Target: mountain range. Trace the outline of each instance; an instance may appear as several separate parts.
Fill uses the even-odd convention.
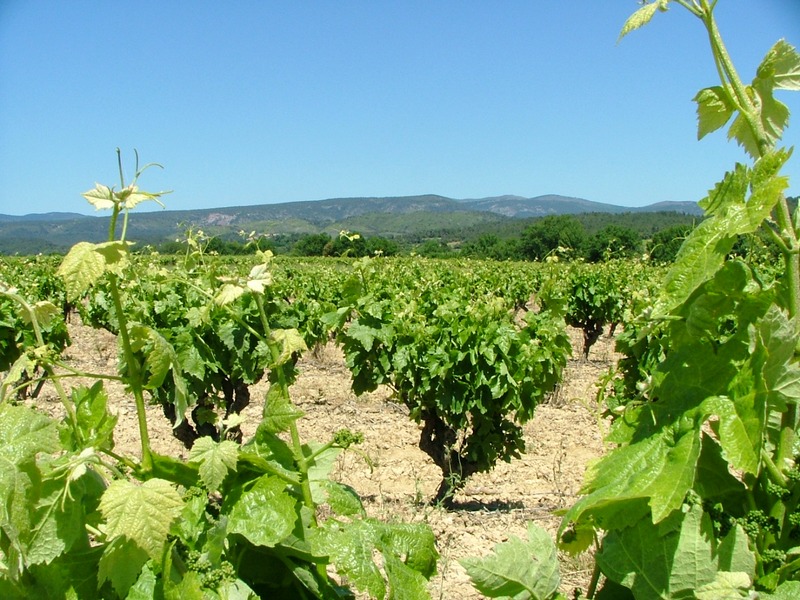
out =
[[[143,243],[155,244],[181,237],[189,227],[199,228],[211,235],[229,237],[241,230],[264,232],[274,234],[337,233],[342,230],[357,231],[367,236],[388,236],[419,235],[428,232],[475,227],[484,224],[554,215],[588,213],[674,212],[698,215],[703,213],[695,202],[665,202],[634,208],[594,202],[585,199],[556,195],[546,195],[529,198],[510,195],[473,199],[456,199],[429,194],[414,196],[387,197],[334,198],[323,200],[175,211],[171,210],[131,213],[127,238]],[[0,254],[62,252],[78,241],[98,242],[107,239],[109,216],[91,216],[74,213],[54,212],[19,216],[0,214]]]

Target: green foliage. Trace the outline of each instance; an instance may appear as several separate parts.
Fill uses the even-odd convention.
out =
[[[658,232],[654,234],[650,242],[649,249],[650,259],[657,264],[668,264],[674,262],[685,239],[694,227],[687,225],[677,225]]]
[[[713,13],[716,3],[675,1],[705,23],[721,82],[697,94],[699,138],[733,121],[728,132],[755,159],[752,165],[737,164],[700,204],[708,216],[688,235],[655,298],[648,303],[621,338],[617,349],[625,353],[608,409],[614,418],[609,437],[615,448],[588,471],[580,499],[565,513],[559,535],[564,547],[577,552],[601,537],[596,562],[607,583],[597,597],[668,598],[711,598],[788,597],[796,593],[800,570],[797,554],[800,492],[796,453],[800,386],[797,341],[800,330],[800,273],[797,219],[783,194],[789,183],[780,172],[792,153],[775,146],[788,119],[787,108],[773,97],[774,90],[799,89],[800,55],[784,41],[778,42],[763,60],[751,85],[742,84],[721,40]],[[762,232],[773,242],[781,267],[766,268],[758,252],[737,250],[737,244]],[[646,2],[624,26],[622,36],[645,24],[670,1]]]
[[[466,558],[461,561],[478,590],[488,598],[512,598],[520,600],[556,600],[565,598],[557,592],[560,584],[559,566],[556,546],[548,533],[534,524],[529,524],[526,541],[514,536],[507,541],[495,546],[493,554],[483,559]]]
[[[585,230],[578,220],[572,215],[546,216],[532,225],[523,232],[520,247],[523,256],[530,260],[543,260],[552,254],[561,255],[568,257],[581,257],[586,240]]]
[[[411,418],[423,425],[419,445],[442,471],[443,479],[435,499],[448,502],[470,475],[491,469],[499,460],[508,461],[524,450],[521,425],[532,417],[535,407],[558,382],[570,349],[558,303],[552,303],[550,310],[526,314],[523,324],[515,321],[518,292],[511,300],[502,296],[502,273],[479,275],[483,291],[476,289],[476,274],[418,262],[406,263],[357,262],[354,275],[346,285],[345,305],[326,319],[336,330],[336,339],[342,346],[353,377],[353,390],[358,394],[389,383],[399,400],[409,408]],[[529,287],[524,297],[529,298],[536,288]],[[412,280],[416,286],[413,292],[406,285]]]
[[[591,262],[598,262],[616,258],[629,258],[641,253],[642,242],[640,237],[634,230],[616,225],[608,225],[589,238],[586,243],[585,254],[586,259]]]
[[[292,253],[299,256],[323,256],[325,247],[333,241],[327,233],[321,233],[319,234],[307,235],[300,238],[293,246]]]
[[[18,351],[47,373],[66,410],[62,421],[0,398],[0,593],[5,598],[240,598],[289,597],[331,599],[354,597],[348,585],[373,597],[427,598],[426,582],[435,571],[438,555],[428,526],[381,523],[368,518],[355,491],[328,479],[336,454],[359,440],[359,435],[342,431],[328,444],[301,443],[296,422],[302,414],[292,405],[289,393],[294,361],[307,347],[302,335],[287,323],[288,305],[272,274],[269,254],[259,254],[260,262],[243,273],[206,271],[202,247],[187,255],[184,266],[168,270],[157,263],[135,262],[124,239],[128,210],[142,200],[160,197],[123,184],[121,193],[102,185],[87,193],[91,202],[112,208],[111,224],[124,215],[120,239],[102,243],[82,243],[71,251],[60,267],[68,299],[85,304],[85,315],[116,332],[120,348],[119,379],[132,394],[136,407],[141,447],[140,457],[119,455],[112,449],[116,418],[109,413],[102,380],[67,395],[54,368],[60,364],[56,351],[46,350],[40,331],[55,311],[3,287],[3,297],[29,319],[37,339],[22,338]],[[156,455],[150,447],[144,393],[162,397],[180,419],[198,398],[209,398],[227,383],[248,381],[266,374],[270,382],[263,418],[254,437],[244,443],[206,437],[196,439],[187,461]],[[228,432],[238,422],[230,414],[215,433]],[[341,583],[329,574],[328,567],[342,575]],[[12,368],[2,386],[17,376]]]

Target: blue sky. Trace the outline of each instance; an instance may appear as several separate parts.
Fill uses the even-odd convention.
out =
[[[636,0],[370,1],[181,1],[0,0],[0,214],[58,211],[94,212],[79,194],[98,182],[118,186],[115,148],[121,147],[130,176],[136,147],[143,162],[160,162],[165,170],[150,169],[139,182],[145,190],[173,189],[165,199],[169,209],[204,208],[356,196],[386,196],[434,193],[459,199],[506,194],[533,196],[553,193],[633,207],[661,201],[698,200],[745,154],[720,131],[697,143],[693,94],[717,82],[702,24],[678,6],[616,44],[621,25],[638,6]],[[743,77],[749,81],[765,52],[781,37],[800,47],[800,0],[719,0],[718,17],[723,36]],[[800,93],[779,94],[794,114],[784,143],[797,146],[800,139]],[[794,155],[786,171],[792,180],[791,195],[800,192],[800,155]]]

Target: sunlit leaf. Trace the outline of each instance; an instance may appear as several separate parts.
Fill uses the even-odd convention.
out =
[[[113,189],[101,184],[97,183],[96,184],[95,188],[84,193],[81,195],[85,198],[98,210],[113,208],[115,206],[116,200]]]
[[[492,554],[483,559],[469,558],[460,560],[479,592],[490,598],[512,598],[522,600],[546,600],[552,598],[560,584],[558,553],[550,535],[543,529],[531,523],[528,527],[528,537],[525,541],[513,535],[508,541],[495,546]]]
[[[697,104],[698,130],[697,139],[701,139],[710,133],[724,126],[731,117],[734,111],[734,106],[730,99],[728,92],[721,85],[716,87],[706,88],[702,90],[696,95],[694,99]]]
[[[800,55],[795,48],[784,40],[779,40],[769,51],[758,68],[757,73],[757,78],[769,83],[771,88],[797,91],[800,90]]]
[[[297,516],[295,507],[296,501],[289,495],[285,493],[286,483],[276,477],[265,475],[256,480],[255,484],[241,495],[231,509],[228,524],[228,532],[241,534],[254,544],[260,546],[273,547],[284,539],[292,532]]]
[[[229,472],[236,471],[238,455],[238,445],[230,440],[224,440],[216,443],[211,437],[200,437],[194,444],[189,453],[189,462],[199,463],[199,475],[209,491],[217,491]]]
[[[97,245],[87,242],[79,242],[73,246],[63,260],[57,271],[57,275],[64,280],[67,296],[70,301],[75,301],[82,297],[92,284],[105,273],[105,259],[96,250]]]
[[[99,508],[107,522],[106,531],[109,538],[126,537],[148,553],[151,558],[159,560],[173,520],[179,516],[184,503],[172,483],[161,479],[151,479],[139,485],[122,479],[112,482],[101,498]]]
[[[669,0],[653,0],[653,2],[645,4],[630,16],[625,23],[619,35],[618,41],[631,32],[644,26],[649,23],[657,11],[665,12],[668,8]]]

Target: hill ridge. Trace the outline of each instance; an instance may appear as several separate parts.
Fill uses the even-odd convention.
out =
[[[640,207],[626,207],[555,194],[530,197],[506,195],[460,200],[430,193],[410,196],[366,196],[198,209],[133,212],[128,229],[129,238],[144,244],[155,244],[181,237],[189,226],[202,227],[211,235],[228,236],[242,230],[280,234],[337,233],[343,229],[362,232],[367,235],[405,235],[434,230],[461,230],[487,224],[552,215],[586,213],[675,212],[701,215],[702,211],[695,202],[666,202]],[[54,212],[19,216],[0,214],[0,254],[64,251],[78,241],[101,242],[107,238],[109,216]]]

